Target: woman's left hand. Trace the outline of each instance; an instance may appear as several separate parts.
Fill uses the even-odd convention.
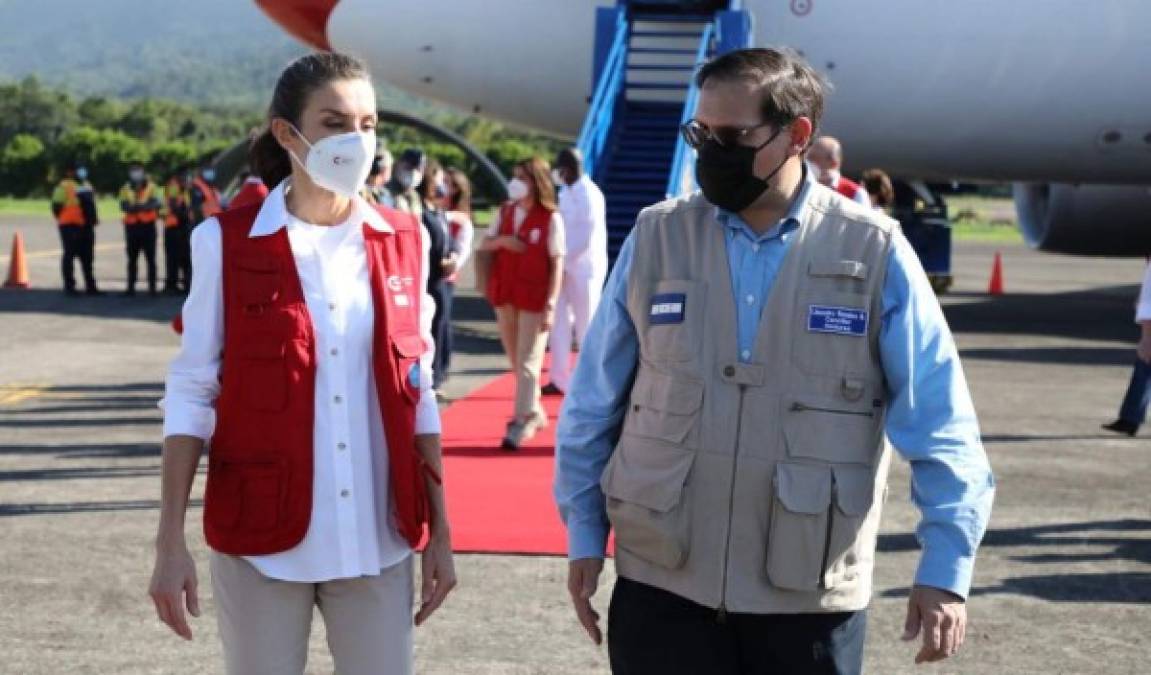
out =
[[[422,625],[439,607],[457,584],[450,535],[446,532],[433,531],[421,558],[422,583],[421,588],[421,604],[414,620],[416,626]]]
[[[540,326],[540,332],[543,333],[549,332],[552,328],[554,323],[555,310],[553,306],[549,306],[544,309]]]

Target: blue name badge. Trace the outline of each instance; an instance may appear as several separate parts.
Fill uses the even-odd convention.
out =
[[[675,324],[683,322],[685,317],[686,295],[682,293],[669,293],[667,294],[659,294],[652,296],[649,314],[649,322],[653,325]]]
[[[868,311],[862,309],[842,307],[815,305],[810,305],[806,330],[810,332],[862,337],[867,334],[869,316]]]

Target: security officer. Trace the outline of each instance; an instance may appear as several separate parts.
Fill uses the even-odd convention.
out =
[[[994,486],[954,343],[927,279],[895,222],[814,182],[802,159],[823,112],[824,84],[812,68],[793,52],[751,48],[721,55],[700,68],[698,107],[682,134],[698,152],[696,175],[703,192],[644,209],[620,254],[583,347],[558,428],[556,496],[569,531],[569,590],[579,620],[595,642],[602,638],[592,605],[610,526],[615,529],[617,579],[608,616],[609,655],[615,673],[860,673],[880,513],[891,455],[886,437],[912,465],[913,498],[924,516],[917,533],[924,550],[908,603],[904,640],[924,636],[916,662],[944,660],[962,645],[974,555],[988,519]]]
[[[80,260],[87,295],[100,295],[93,273],[94,255],[94,228],[99,223],[92,184],[88,182],[87,168],[73,163],[64,168],[64,177],[52,192],[51,207],[57,221],[63,250],[62,261],[62,273],[65,293],[70,296],[78,295],[74,273],[74,260]]]
[[[139,256],[143,253],[147,266],[148,284],[149,292],[155,296],[157,289],[156,243],[157,236],[156,225],[162,205],[158,188],[146,174],[143,165],[139,163],[133,163],[129,169],[129,180],[120,190],[119,199],[123,217],[127,255],[127,284],[125,295],[131,296],[135,295]]]
[[[207,219],[215,216],[223,210],[223,204],[219,190],[214,184],[216,177],[215,169],[209,165],[205,165],[189,179],[191,183],[190,190],[191,223],[193,228],[200,223]]]
[[[580,151],[575,147],[561,149],[556,158],[553,179],[560,187],[558,199],[563,222],[566,253],[564,260],[563,282],[557,301],[555,323],[548,339],[552,356],[549,384],[543,388],[542,394],[564,394],[570,383],[572,338],[582,342],[599,300],[608,267],[606,216],[606,201],[600,189],[583,170],[583,160]]]
[[[175,172],[167,181],[164,192],[164,226],[165,276],[164,292],[168,294],[176,294],[190,291],[191,285],[190,237],[191,225],[189,185],[183,172]]]

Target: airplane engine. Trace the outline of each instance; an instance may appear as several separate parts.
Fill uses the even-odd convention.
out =
[[[1120,256],[1151,255],[1151,188],[1144,186],[1110,185],[1079,185],[1051,183],[1017,183],[1013,185],[1014,200],[1021,231],[1028,245],[1043,251],[1080,255]]]

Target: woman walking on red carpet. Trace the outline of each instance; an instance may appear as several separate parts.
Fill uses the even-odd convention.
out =
[[[267,128],[251,147],[253,168],[273,190],[263,202],[223,212],[196,227],[191,241],[196,274],[183,313],[185,328],[181,351],[170,367],[166,390],[161,513],[150,593],[160,619],[187,640],[192,636],[183,609],[199,616],[196,569],[185,542],[184,521],[189,493],[205,443],[212,440],[204,499],[204,521],[219,627],[228,673],[303,673],[314,605],[322,611],[336,671],[345,674],[412,673],[412,552],[428,526],[430,537],[422,559],[422,603],[414,617],[417,626],[435,611],[456,582],[441,482],[440,421],[429,378],[431,304],[427,301],[421,225],[411,216],[369,205],[358,196],[376,151],[376,97],[367,72],[358,60],[322,52],[299,58],[282,73],[273,95]]]
[[[480,249],[494,252],[486,294],[495,309],[502,344],[516,376],[515,414],[508,424],[502,447],[512,452],[547,424],[547,416],[540,403],[540,376],[546,343],[554,318],[555,302],[562,282],[563,258],[565,251],[563,224],[557,209],[555,189],[550,177],[550,168],[544,160],[534,157],[518,164],[508,187],[509,198],[488,230]]]

